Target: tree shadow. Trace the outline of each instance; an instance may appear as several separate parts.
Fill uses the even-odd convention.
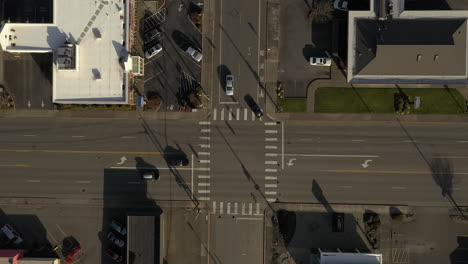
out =
[[[436,156],[431,160],[429,161],[430,167],[432,174],[432,178],[436,184],[440,188],[442,197],[446,198],[451,204],[454,208],[459,214],[460,216],[464,216],[463,211],[459,207],[456,201],[453,197],[454,170],[451,161],[442,157]]]
[[[316,180],[314,179],[312,182],[312,186],[311,191],[314,196],[318,202],[322,204],[324,206],[328,213],[333,213],[334,211],[330,205],[323,192],[320,186]]]

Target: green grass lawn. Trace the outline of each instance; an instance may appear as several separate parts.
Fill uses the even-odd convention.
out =
[[[315,95],[315,112],[320,113],[396,113],[394,105],[394,96],[400,92],[397,88],[317,88]],[[456,89],[432,88],[406,88],[400,90],[413,101],[415,96],[419,96],[421,100],[420,108],[411,110],[411,114],[463,114],[466,109],[465,99]]]
[[[307,103],[306,98],[288,98],[286,99],[278,99],[277,104],[280,109],[284,112],[306,112],[307,110]]]

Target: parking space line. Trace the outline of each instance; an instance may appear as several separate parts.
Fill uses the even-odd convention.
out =
[[[211,129],[201,129],[201,133],[210,133],[211,131]]]
[[[201,179],[210,179],[210,175],[198,175],[198,178]]]
[[[275,176],[265,176],[265,180],[277,180],[277,177]]]
[[[236,120],[239,120],[240,118],[240,110],[238,107],[236,110]]]
[[[205,155],[210,156],[211,153],[209,152],[198,152],[199,155]]]
[[[198,200],[203,201],[209,201],[210,199],[210,197],[198,197]]]
[[[277,184],[265,184],[265,188],[277,188]]]
[[[265,169],[265,172],[277,172],[277,169]]]
[[[278,193],[275,191],[265,191],[265,194],[268,195],[275,195]]]
[[[216,205],[217,205],[216,201],[213,201],[213,209],[212,213],[215,214],[216,212]]]
[[[248,113],[246,108],[244,108],[244,120],[247,120],[247,113]]]
[[[210,145],[208,144],[199,144],[199,147],[202,148],[210,148]]]
[[[206,190],[200,189],[199,188],[198,193],[203,194],[211,193],[210,192],[210,190]]]
[[[201,121],[200,120],[199,125],[209,125],[212,123],[209,121]]]
[[[279,148],[276,146],[269,145],[265,146],[265,149],[275,149]]]
[[[265,138],[265,141],[270,142],[274,142],[279,140],[276,138]]]
[[[255,114],[253,111],[251,114],[251,120],[254,121],[255,119]]]
[[[270,165],[276,165],[279,163],[276,161],[265,161],[265,164]]]
[[[276,202],[276,199],[274,198],[267,198],[267,201],[270,202]]]
[[[203,140],[210,140],[210,137],[208,137],[200,136],[199,138]]]
[[[217,118],[217,110],[218,109],[214,108],[213,113],[213,120],[216,120]]]
[[[268,157],[276,157],[279,155],[276,153],[266,153],[265,156]]]
[[[230,122],[232,120],[232,116],[233,114],[231,109],[230,108],[228,112],[229,117],[228,118]]]
[[[221,109],[220,116],[221,114],[221,121],[224,121],[224,109],[225,108]]]
[[[276,122],[264,122],[264,125],[269,126],[275,126],[276,124]]]
[[[279,132],[276,130],[265,130],[265,133],[270,134],[276,134]]]
[[[210,160],[201,160],[198,162],[203,163],[210,163]]]

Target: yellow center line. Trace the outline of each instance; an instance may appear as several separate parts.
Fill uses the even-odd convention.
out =
[[[0,165],[0,167],[33,167],[30,165],[26,165],[21,164],[17,165]]]
[[[89,151],[67,150],[30,150],[8,149],[0,149],[0,152],[11,152],[30,153],[34,152],[39,153],[58,153],[79,154],[125,154],[146,155],[160,155],[165,153],[159,152],[142,152],[120,151]]]
[[[468,172],[435,172],[425,171],[427,172],[421,171],[381,171],[361,170],[318,170],[321,172],[326,172],[347,173],[372,173],[393,174],[434,174],[432,173],[439,174],[444,174],[463,175],[468,175]]]

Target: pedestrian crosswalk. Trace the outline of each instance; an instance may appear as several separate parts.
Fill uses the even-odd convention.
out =
[[[213,121],[263,121],[263,117],[257,118],[254,113],[251,109],[241,107],[235,108],[225,107],[227,108],[220,108],[222,109],[214,108],[211,116]]]
[[[221,215],[225,214],[230,215],[255,216],[262,216],[264,209],[260,203],[238,202],[227,202],[219,201],[221,202],[213,201],[212,203],[211,212],[212,214]]]
[[[209,201],[211,198],[211,185],[210,180],[211,176],[210,173],[210,169],[211,159],[210,161],[211,153],[210,151],[211,147],[210,141],[211,139],[211,131],[210,127],[211,123],[210,121],[200,121],[199,124],[200,128],[199,132],[200,134],[199,138],[198,151],[197,159],[199,166],[198,170],[196,191],[197,199],[201,201]]]
[[[280,163],[279,158],[279,154],[275,151],[278,151],[279,135],[280,134],[277,128],[278,122],[265,122],[265,178],[264,193],[266,198],[268,202],[276,202],[278,196],[277,191],[279,182],[278,177],[278,172]]]

